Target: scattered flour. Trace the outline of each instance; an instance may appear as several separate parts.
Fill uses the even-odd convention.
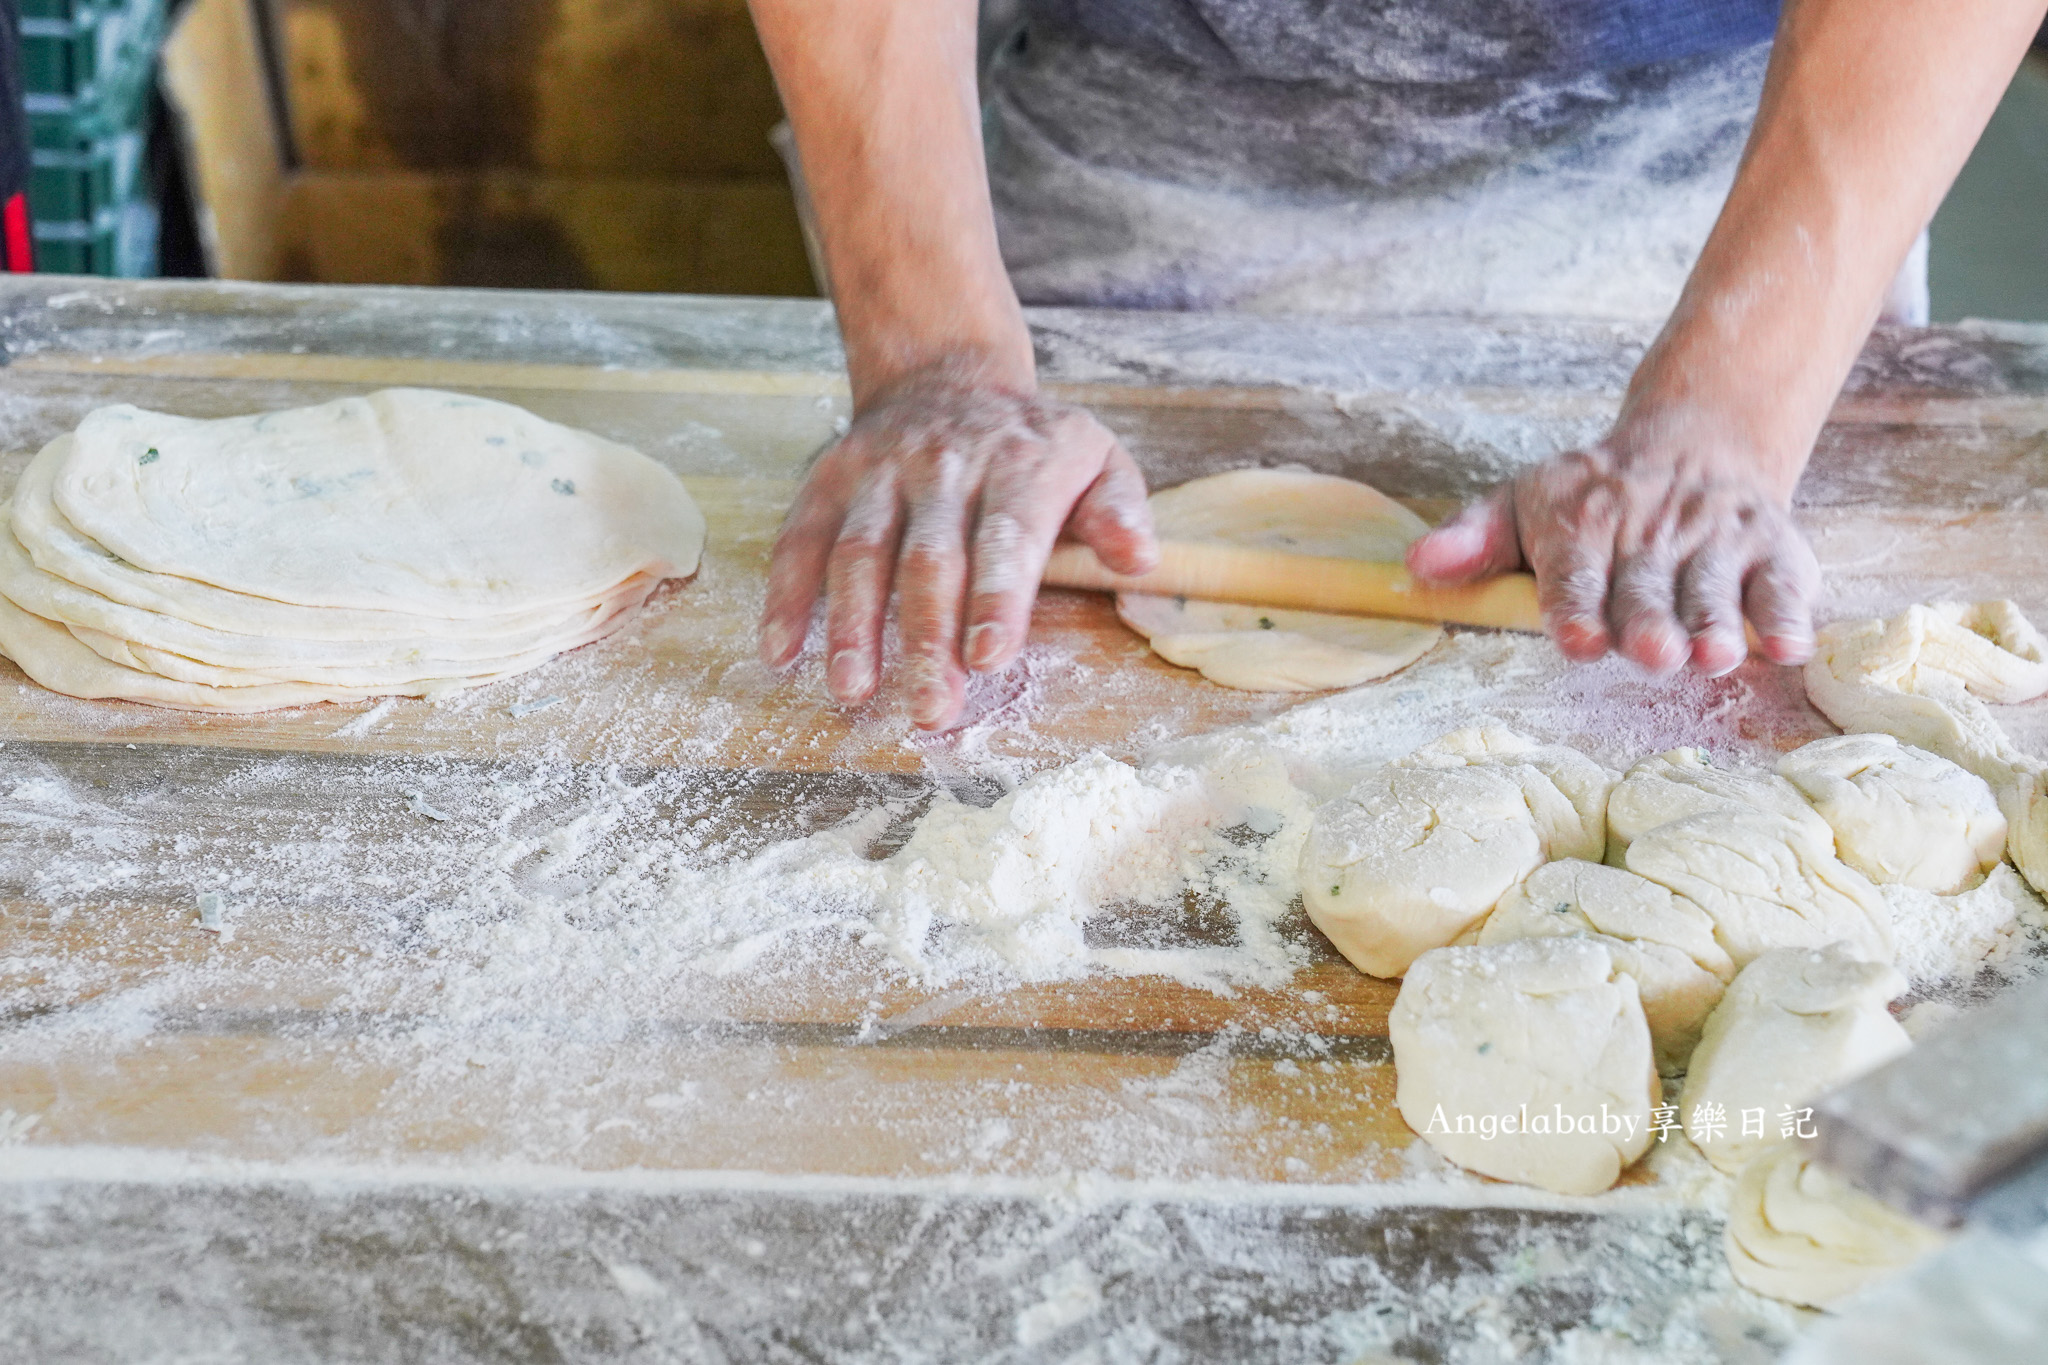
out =
[[[2004,961],[2011,953],[2024,926],[2039,931],[2048,927],[2048,909],[2010,864],[1999,864],[1978,887],[1950,897],[1900,885],[1880,887],[1891,912],[1897,956],[1894,964],[1918,988],[1974,975],[1982,963]]]

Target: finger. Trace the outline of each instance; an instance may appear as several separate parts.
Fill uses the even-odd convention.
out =
[[[1722,676],[1738,667],[1747,656],[1742,604],[1744,579],[1753,559],[1746,546],[1719,538],[1692,556],[1680,570],[1677,603],[1679,620],[1690,637],[1691,665],[1709,678]]]
[[[1821,578],[1818,563],[1803,538],[1790,529],[1774,553],[1751,571],[1744,590],[1744,610],[1759,636],[1762,655],[1780,665],[1800,665],[1812,657],[1815,646],[1811,604],[1818,595]]]
[[[1538,600],[1547,631],[1567,657],[1582,663],[1601,658],[1611,648],[1607,613],[1617,517],[1611,494],[1597,488],[1584,496],[1570,522],[1531,512],[1521,501],[1523,488],[1516,488],[1515,516],[1522,541],[1522,556],[1538,579]]]
[[[964,468],[941,482],[909,512],[897,565],[898,613],[903,635],[903,685],[911,718],[924,729],[941,729],[959,714],[964,697],[966,675],[959,658],[960,619],[967,579],[967,509]],[[943,459],[937,462],[942,471],[960,463]]]
[[[882,632],[902,520],[899,486],[891,468],[878,467],[853,498],[829,556],[826,572],[827,687],[841,704],[858,704],[872,695],[879,679]]]
[[[1665,675],[1681,666],[1690,655],[1690,642],[1677,616],[1676,599],[1679,564],[1668,536],[1656,533],[1640,550],[1622,557],[1616,565],[1609,601],[1609,627],[1620,653],[1654,675]]]
[[[807,482],[798,494],[777,535],[768,575],[766,595],[760,621],[759,655],[766,666],[779,669],[787,666],[799,653],[807,634],[812,611],[825,576],[827,561],[839,529],[840,509],[837,500],[817,484]]]
[[[1030,613],[1052,544],[1083,496],[1100,481],[1114,440],[1096,423],[1080,418],[1053,428],[1050,440],[1072,442],[1061,450],[1007,448],[993,460],[982,493],[971,555],[970,580],[962,655],[966,667],[982,672],[1004,667],[1020,650],[1028,632]]]
[[[1111,572],[1134,575],[1149,572],[1158,565],[1158,552],[1143,473],[1123,447],[1112,437],[1101,471],[1078,500],[1067,523],[1075,537],[1092,548]]]
[[[1410,546],[1405,559],[1410,572],[1425,583],[1454,586],[1524,567],[1515,518],[1513,489],[1510,484],[1467,506]]]

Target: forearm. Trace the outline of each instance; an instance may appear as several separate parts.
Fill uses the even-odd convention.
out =
[[[2043,0],[1982,0],[1963,7],[1935,0],[1788,0],[1753,134],[1729,197],[1671,320],[1636,374],[1618,432],[1651,441],[1707,442],[1738,447],[1788,498],[1837,393],[1879,312],[1888,285],[1969,153],[2042,19]]]
[[[750,0],[796,138],[839,315],[857,407],[908,374],[940,363],[960,365],[999,385],[1027,392],[1035,382],[1030,340],[998,250],[987,185],[974,66],[977,11],[974,0]]]

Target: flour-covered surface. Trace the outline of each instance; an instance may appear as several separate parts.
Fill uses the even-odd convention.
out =
[[[616,637],[512,683],[449,699],[221,720],[59,699],[0,673],[0,1272],[11,1289],[0,1344],[8,1358],[880,1360],[1768,1361],[1806,1319],[1731,1285],[1718,1246],[1725,1183],[1678,1141],[1604,1197],[1560,1200],[1444,1168],[1393,1114],[1386,984],[1352,971],[1305,922],[1290,881],[1309,809],[1359,769],[1461,725],[1493,720],[1617,765],[1679,743],[1756,765],[1829,730],[1788,670],[1652,682],[1615,663],[1568,670],[1540,639],[1464,630],[1401,675],[1310,700],[1231,693],[1153,660],[1100,599],[1052,594],[1019,666],[977,684],[961,731],[924,737],[883,706],[844,715],[825,705],[815,658],[778,679],[751,660],[761,568],[789,478],[841,414],[828,312],[800,303],[45,282],[9,287],[0,476],[96,404],[126,400],[201,416],[301,403],[390,383],[393,365],[468,364],[469,387],[638,445],[684,474],[712,524],[704,570]],[[1047,370],[1098,405],[1161,482],[1239,464],[1293,462],[1359,475],[1435,507],[1598,427],[1644,338],[1609,326],[1283,323],[1056,313],[1037,318]],[[1834,573],[1832,611],[1876,611],[1952,591],[2048,608],[2036,562],[2048,349],[2038,335],[1943,332],[1880,338],[1826,442],[1802,511]],[[1955,905],[1900,902],[1921,1024],[2040,964],[2040,904],[1999,879]],[[2019,744],[2040,749],[2048,726],[2028,708],[2004,718]]]

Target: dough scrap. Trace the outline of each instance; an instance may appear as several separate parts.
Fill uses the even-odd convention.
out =
[[[1839,944],[1819,950],[1783,949],[1761,955],[1740,972],[1708,1020],[1688,1069],[1682,1117],[1688,1134],[1716,1168],[1733,1175],[1782,1135],[1780,1124],[1826,1092],[1910,1050],[1911,1039],[1885,1006],[1908,988],[1905,979],[1890,966],[1858,959]],[[1745,1114],[1761,1116],[1762,1133],[1742,1130]]]
[[[1616,968],[1636,980],[1660,1071],[1669,1074],[1683,1069],[1699,1039],[1703,1025],[1736,972],[1732,961],[1715,940],[1712,919],[1695,905],[1662,886],[1624,870],[1581,859],[1565,859],[1545,864],[1504,895],[1477,935],[1480,946],[1539,937],[1586,936],[1607,946]]]
[[[1735,1280],[1754,1292],[1809,1307],[1827,1308],[1873,1282],[1900,1270],[1946,1243],[1946,1236],[1893,1210],[1815,1162],[1805,1145],[1795,1140],[1776,1143],[1744,1167],[1733,1193],[1723,1246]]]
[[[1552,857],[1598,853],[1609,773],[1575,751],[1537,744],[1506,730],[1473,730],[1454,733],[1367,774],[1344,796],[1319,808],[1302,851],[1303,901],[1311,919],[1357,967],[1379,977],[1399,977],[1421,952],[1449,944],[1477,926],[1507,890]]]
[[[1865,961],[1889,963],[1894,955],[1888,904],[1874,885],[1835,856],[1832,837],[1816,840],[1808,826],[1772,812],[1723,808],[1689,816],[1648,830],[1627,847],[1626,868],[1691,900],[1714,920],[1716,939],[1738,967],[1745,967],[1773,948],[1819,948],[1840,943]]]
[[[633,575],[685,576],[693,571],[703,544],[704,520],[674,475],[635,450],[543,419],[510,404],[437,390],[389,389],[315,406],[218,420],[192,419],[120,405],[95,410],[81,422],[50,486],[54,505],[78,532],[137,568],[304,606],[378,610],[461,618],[498,615],[510,608],[570,607],[596,600]]]
[[[1630,843],[1652,829],[1689,816],[1723,810],[1755,810],[1781,816],[1799,826],[1810,841],[1831,845],[1834,833],[1795,786],[1771,772],[1738,770],[1717,766],[1705,750],[1679,747],[1644,759],[1632,766],[1613,790],[1608,803],[1608,860],[1621,867]]]
[[[1845,735],[1814,741],[1782,757],[1777,772],[1798,787],[1833,829],[1838,856],[1879,885],[1903,885],[1947,896],[1973,888],[2003,858],[2008,824],[1988,783],[1954,763],[1881,733]]]
[[[1118,615],[1166,661],[1195,669],[1219,685],[1254,691],[1309,691],[1354,686],[1392,673],[1413,663],[1444,637],[1440,625],[1126,593],[1117,597]],[[1214,475],[1155,493],[1150,500],[1155,528],[1162,538],[1279,549],[1301,554],[1396,562],[1428,526],[1412,512],[1358,481],[1298,470],[1251,469]]]
[[[2007,854],[2036,892],[2048,892],[2048,766],[2014,747],[1984,703],[2018,704],[2048,693],[2048,643],[2009,600],[1971,604],[1941,603],[1911,607],[1889,621],[1869,620],[1833,624],[1820,631],[1804,677],[1812,703],[1844,731],[1880,731],[1957,763],[1990,785],[2008,822]]]
[[[1566,1194],[1593,1194],[1610,1187],[1651,1142],[1650,1112],[1662,1097],[1636,981],[1616,967],[1609,948],[1592,937],[1564,937],[1432,950],[1415,959],[1388,1019],[1396,1062],[1397,1106],[1407,1124],[1444,1156],[1469,1170]]]

